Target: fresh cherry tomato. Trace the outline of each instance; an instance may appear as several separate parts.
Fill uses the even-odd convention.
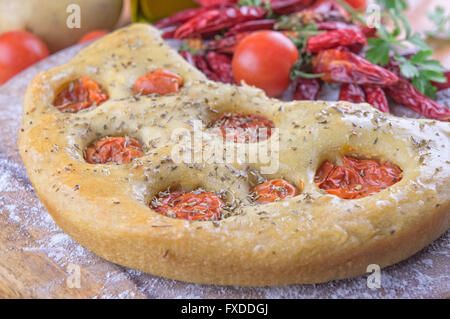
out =
[[[351,157],[342,157],[342,166],[338,166],[326,160],[318,170],[315,177],[315,182],[319,187],[327,192],[345,199],[353,199],[360,198],[377,193],[401,180],[402,170],[396,165],[389,162],[382,163],[378,160],[362,159]]]
[[[215,122],[213,126],[219,128],[224,139],[241,143],[253,143],[267,139],[271,136],[274,125],[272,121],[261,115],[255,115],[251,114],[247,115],[239,114],[231,114],[229,115],[224,115]]]
[[[150,207],[159,213],[170,217],[189,220],[219,220],[220,218],[221,209],[224,205],[224,203],[216,194],[209,192],[199,192],[201,193],[193,192],[186,193],[175,191],[167,195],[160,197],[156,197],[151,203]]]
[[[183,83],[182,77],[177,74],[167,70],[163,69],[157,69],[154,71],[146,74],[140,77],[135,81],[134,86],[134,94],[139,94],[140,93],[146,95],[151,94],[155,94],[164,95],[174,93],[178,93],[180,88]]]
[[[54,104],[60,111],[76,113],[82,110],[90,107],[95,104],[99,105],[106,101],[109,97],[95,81],[83,75],[80,79],[69,83],[57,96],[55,99]]]
[[[296,187],[286,181],[282,179],[275,179],[266,182],[257,186],[253,188],[253,192],[258,196],[257,201],[262,204],[270,203],[272,202],[297,196],[299,192]]]
[[[292,41],[282,33],[274,31],[259,31],[251,34],[243,39],[236,48],[232,63],[232,68],[235,81],[239,84],[243,81],[249,85],[255,86],[264,90],[269,97],[278,97],[286,90],[290,83],[290,72],[295,63],[299,58],[298,50]]]
[[[109,33],[108,32],[104,30],[94,30],[84,35],[78,42],[78,44],[79,44],[92,41],[102,37]]]
[[[93,164],[101,164],[113,162],[115,163],[122,164],[131,162],[135,158],[143,157],[142,145],[134,139],[129,137],[109,137],[98,141],[87,148],[85,152],[85,158],[88,163]]]
[[[44,42],[34,35],[25,31],[9,31],[0,35],[0,84],[2,84],[21,71],[49,55],[49,51]]]
[[[366,8],[367,4],[367,1],[365,0],[345,0],[351,7],[357,10],[361,10]]]

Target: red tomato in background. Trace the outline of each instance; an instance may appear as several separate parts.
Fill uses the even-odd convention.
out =
[[[102,37],[109,33],[108,32],[103,30],[94,30],[96,31],[92,31],[84,35],[78,42],[78,44],[84,43],[87,42],[92,41],[101,37]]]
[[[278,97],[286,90],[290,83],[290,72],[293,66],[299,58],[298,49],[291,40],[280,32],[272,31],[258,31],[248,36],[242,40],[236,48],[232,63],[233,76],[236,82],[240,84],[242,80],[249,85],[255,86],[264,90],[269,97]]]
[[[365,9],[367,5],[366,0],[345,0],[350,6],[357,10],[364,9]]]
[[[0,35],[0,84],[2,84],[21,71],[33,64],[48,56],[49,55],[49,51],[45,43],[36,36],[26,31],[9,31]]]

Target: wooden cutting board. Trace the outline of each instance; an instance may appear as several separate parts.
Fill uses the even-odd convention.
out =
[[[29,181],[18,152],[16,144],[17,132],[20,126],[23,95],[30,81],[38,72],[66,62],[83,47],[77,46],[58,53],[22,73],[0,88],[0,271],[0,298],[199,298],[399,298],[450,298],[450,230],[426,249],[405,261],[381,271],[381,289],[371,289],[367,287],[367,276],[315,285],[296,285],[280,287],[254,288],[224,287],[183,283],[154,276],[113,264],[98,257],[75,242],[58,228],[38,200]]]

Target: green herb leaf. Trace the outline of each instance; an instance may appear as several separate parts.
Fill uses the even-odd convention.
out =
[[[432,21],[435,25],[433,30],[427,32],[428,35],[432,36],[445,37],[450,38],[450,14],[446,16],[444,8],[440,6],[438,6],[433,10],[435,11],[429,11],[428,10],[427,15],[430,21]]]
[[[405,59],[407,61],[402,62],[400,65],[401,74],[405,77],[407,78],[411,78],[415,77],[419,75],[419,71],[416,66],[415,66],[409,61]]]
[[[439,61],[435,60],[427,60],[425,61],[421,61],[416,63],[417,65],[422,67],[425,69],[434,71],[439,72],[444,72],[446,69],[441,65]]]
[[[366,52],[366,59],[371,62],[379,65],[384,66],[389,62],[390,56],[393,56],[395,60],[399,62],[400,71],[402,76],[412,80],[412,84],[421,92],[434,99],[437,88],[432,85],[432,82],[443,82],[447,81],[443,73],[445,69],[438,61],[430,58],[433,52],[420,33],[411,31],[410,25],[402,11],[406,8],[406,2],[402,0],[378,0],[377,2],[387,11],[381,13],[383,17],[392,21],[394,25],[394,29],[390,31],[381,23],[377,28],[377,38],[372,38],[368,39],[369,48]],[[410,60],[403,56],[398,49],[411,47],[412,44],[418,51]],[[435,13],[430,15],[442,24],[445,19],[445,15],[442,9],[436,9]]]
[[[426,61],[428,57],[432,55],[433,51],[431,50],[422,50],[415,54],[410,60],[410,62],[416,64],[420,62]]]
[[[412,84],[421,92],[431,98],[434,99],[436,98],[436,94],[437,88],[432,85],[431,85],[430,81],[429,81],[423,77],[418,76],[420,77],[416,77],[412,80]]]
[[[423,50],[430,50],[430,47],[418,32],[415,32],[412,36],[406,40],[420,49]]]
[[[366,59],[372,63],[382,65],[380,66],[385,66],[389,61],[390,46],[390,42],[385,40],[373,38],[368,38],[368,42],[371,47],[366,53]]]
[[[419,72],[419,76],[420,76],[431,81],[440,83],[444,83],[448,80],[447,79],[443,74],[442,72],[438,72],[431,70],[420,70]]]
[[[377,0],[376,2],[383,8],[386,10],[393,9],[394,9],[399,12],[403,11],[408,8],[407,2],[404,0]]]

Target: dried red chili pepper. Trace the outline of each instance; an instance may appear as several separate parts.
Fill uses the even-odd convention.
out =
[[[250,32],[242,32],[244,33],[240,33],[233,36],[227,37],[222,39],[209,41],[206,45],[206,49],[209,50],[218,52],[223,53],[233,54],[236,47],[242,40],[243,39],[250,34],[252,33]]]
[[[216,4],[212,5],[198,8],[182,10],[174,14],[155,23],[154,22],[154,26],[158,28],[165,28],[173,26],[178,26],[188,21],[198,15],[209,10],[222,7],[225,5],[223,4]]]
[[[389,61],[384,67],[385,68],[391,72],[399,77],[401,76],[400,63],[400,62],[396,60],[392,57],[391,58],[390,56]]]
[[[365,95],[363,90],[359,85],[344,83],[341,87],[339,95],[339,100],[344,101],[346,101],[354,103],[361,103],[365,102]]]
[[[176,29],[176,28],[171,29],[173,30],[169,30],[163,33],[162,36],[163,39],[173,39],[175,35]]]
[[[202,72],[206,75],[207,78],[213,81],[220,81],[220,79],[217,74],[216,74],[211,70],[205,57],[204,54],[199,52],[200,53],[195,54],[194,58],[195,62],[195,66]]]
[[[321,88],[321,84],[320,80],[316,79],[298,78],[297,77],[295,85],[295,89],[293,97],[294,100],[317,100],[317,98]]]
[[[423,94],[418,90],[407,80],[403,78],[399,78],[398,82],[390,86],[384,88],[386,93],[395,101],[400,104],[404,105],[412,110],[429,118],[444,121],[450,121],[450,110],[445,106],[440,104]]]
[[[246,21],[262,19],[267,13],[263,8],[252,6],[241,6],[243,7],[222,8],[209,10],[199,14],[182,25],[175,33],[175,38],[182,39],[196,35],[211,34],[220,30],[231,27],[235,25]]]
[[[312,62],[314,70],[314,73],[319,74],[323,73],[322,80],[328,82],[350,83],[362,85],[372,85],[385,86],[392,85],[398,81],[398,77],[394,74],[384,68],[371,63],[359,56],[342,48],[338,48],[321,51],[317,56],[313,57]]]
[[[234,83],[232,71],[232,64],[231,66],[232,61],[229,56],[211,51],[207,53],[206,58],[211,71],[216,74],[220,82],[227,83],[231,84]]]
[[[450,71],[448,71],[444,73],[444,75],[447,79],[448,80],[444,83],[432,82],[432,86],[433,84],[437,89],[438,91],[450,88]]]
[[[379,111],[389,113],[389,107],[385,92],[384,92],[383,88],[382,88],[378,86],[363,86],[364,91],[366,95],[366,102],[377,108]]]
[[[300,11],[304,9],[312,4],[314,0],[270,0],[270,5],[272,10],[276,13],[280,15],[284,15],[289,14]]]
[[[362,32],[351,29],[339,29],[337,30],[333,30],[325,33],[310,37],[307,41],[306,52],[317,53],[323,50],[328,49],[335,48],[339,46],[347,47],[353,52],[360,52],[363,47],[368,44],[366,38]]]
[[[378,29],[374,27],[364,26],[362,27],[362,31],[366,37],[367,38],[378,37],[376,36],[377,30]]]
[[[235,35],[242,32],[252,31],[263,30],[271,30],[273,29],[276,22],[276,20],[272,19],[263,19],[261,20],[256,20],[248,21],[241,23],[238,24],[231,28],[225,35],[227,37]]]
[[[376,36],[377,29],[373,27],[363,26],[356,25],[347,23],[340,21],[321,21],[316,23],[318,30],[324,30],[328,31],[342,29],[351,29],[353,30],[362,32],[365,36],[367,38],[377,37]]]

